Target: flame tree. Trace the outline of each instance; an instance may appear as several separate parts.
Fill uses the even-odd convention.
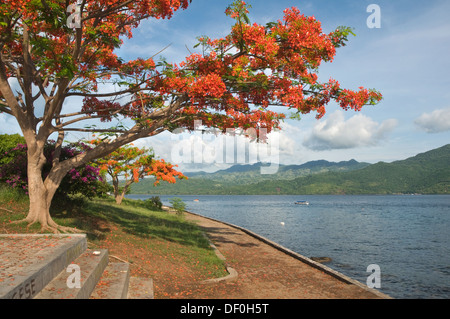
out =
[[[344,109],[360,110],[363,105],[378,103],[382,94],[361,87],[354,91],[342,88],[336,79],[323,83],[318,81],[317,73],[321,62],[332,62],[338,47],[344,46],[351,31],[348,27],[340,27],[329,33],[324,33],[320,22],[313,17],[304,16],[295,8],[286,9],[282,20],[262,25],[250,22],[247,14],[249,6],[240,0],[233,3],[224,12],[236,22],[226,37],[218,39],[201,38],[202,54],[193,53],[180,63],[158,63],[147,57],[125,61],[114,52],[122,45],[124,37],[132,38],[134,29],[145,19],[170,19],[175,11],[188,8],[189,0],[79,0],[78,4],[65,0],[3,0],[0,4],[0,112],[13,116],[20,127],[28,147],[27,151],[30,206],[26,220],[30,223],[39,222],[44,230],[65,231],[51,219],[49,209],[53,196],[64,176],[72,169],[107,155],[118,148],[140,138],[156,135],[164,131],[179,128],[193,129],[194,120],[201,120],[204,125],[225,131],[229,128],[265,128],[268,132],[277,127],[286,115],[273,111],[272,105],[283,106],[300,114],[316,112],[318,118],[324,115],[326,105],[333,100]],[[106,140],[93,148],[72,158],[63,160],[58,156],[67,132],[87,132],[114,133],[114,138]],[[58,134],[51,172],[43,179],[42,170],[46,160],[43,152],[46,142],[52,134]],[[126,129],[111,124],[111,120],[121,118],[132,120],[133,126]],[[102,127],[86,126],[86,121],[101,121]],[[75,108],[68,102],[82,99]]]
[[[167,162],[163,159],[156,159],[152,149],[144,148],[140,148],[127,144],[117,149],[108,155],[95,161],[94,165],[100,169],[100,173],[104,174],[108,174],[112,182],[116,203],[120,205],[129,188],[133,183],[137,183],[146,176],[153,176],[155,179],[154,185],[159,184],[161,180],[171,183],[176,183],[176,176],[180,179],[188,179],[182,173],[174,169],[175,166]],[[94,140],[92,144],[98,144],[99,140]]]

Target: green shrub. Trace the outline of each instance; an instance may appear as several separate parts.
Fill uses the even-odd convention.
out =
[[[175,197],[171,199],[170,198],[170,202],[173,208],[174,209],[175,209],[178,215],[182,215],[185,209],[186,205],[182,200],[181,198]]]
[[[154,196],[150,198],[145,200],[144,202],[144,206],[147,208],[152,209],[156,209],[161,210],[162,208],[162,203],[159,196]]]
[[[23,139],[18,135],[6,135],[0,135],[1,144],[0,142],[0,182],[5,183],[13,188],[22,190],[28,192],[27,161],[27,145],[20,143],[14,145],[14,143]],[[71,169],[62,181],[55,195],[55,199],[59,197],[61,201],[67,200],[69,195],[81,194],[88,198],[99,196],[108,191],[107,186],[99,172],[99,168],[93,167],[90,163],[75,169]],[[76,143],[63,146],[61,150],[60,159],[62,161],[73,157],[83,152],[87,146],[82,143]],[[42,172],[44,177],[49,173],[52,167],[53,157],[55,153],[55,143],[52,140],[45,145],[44,154],[47,159]]]
[[[25,144],[25,139],[21,136],[18,134],[0,134],[0,165],[6,164],[10,162],[15,159],[15,154],[9,151],[16,147],[20,144]]]

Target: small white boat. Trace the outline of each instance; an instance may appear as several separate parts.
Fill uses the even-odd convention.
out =
[[[298,205],[309,205],[309,202],[305,201],[296,201],[295,204]]]

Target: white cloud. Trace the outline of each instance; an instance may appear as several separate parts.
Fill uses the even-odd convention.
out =
[[[343,111],[336,111],[329,116],[326,120],[318,122],[313,128],[312,133],[304,140],[303,145],[310,149],[318,151],[336,149],[347,149],[360,147],[377,145],[379,141],[385,138],[388,133],[390,133],[397,124],[396,119],[390,119],[386,120],[380,124],[374,121],[370,118],[362,114],[358,114],[345,121]]]
[[[283,122],[281,125],[281,129],[276,131],[271,132],[268,136],[270,141],[268,142],[276,140],[278,151],[280,156],[286,156],[284,157],[294,156],[297,144],[295,137],[301,135],[301,130],[299,127]]]
[[[22,134],[21,130],[15,118],[5,113],[0,113],[0,134]]]
[[[199,131],[191,132],[185,132],[177,134],[165,132],[153,137],[137,140],[133,144],[139,147],[152,147],[157,157],[162,158],[170,162],[179,166],[182,171],[194,171],[199,170],[210,171],[214,171],[218,169],[224,169],[232,165],[241,164],[253,164],[259,161],[276,165],[280,162],[280,157],[290,157],[294,155],[296,141],[289,135],[299,129],[289,125],[289,132],[282,130],[269,133],[266,142],[257,143],[249,138],[238,134],[238,130],[234,135],[232,131],[226,134],[220,133],[216,135],[212,133],[207,133],[203,134]]]
[[[430,113],[424,113],[419,117],[415,120],[415,124],[425,131],[429,133],[436,133],[448,131],[450,130],[450,106],[449,108],[441,109],[436,110]]]

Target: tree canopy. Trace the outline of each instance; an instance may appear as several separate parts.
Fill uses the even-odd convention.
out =
[[[137,183],[146,176],[153,176],[155,187],[162,180],[171,183],[176,183],[176,176],[180,179],[188,179],[182,173],[176,170],[174,165],[168,163],[163,159],[157,159],[152,149],[141,148],[128,144],[117,149],[108,155],[102,158],[96,160],[94,165],[99,168],[100,173],[109,175],[112,181],[116,203],[120,205],[131,184]],[[100,143],[100,140],[95,140],[90,143],[94,145]]]
[[[226,37],[218,39],[200,37],[198,47],[202,48],[201,53],[193,53],[180,63],[157,62],[152,56],[125,61],[116,53],[123,43],[123,37],[133,38],[133,31],[145,19],[170,19],[176,10],[188,8],[189,0],[80,0],[77,4],[64,0],[3,0],[0,6],[0,111],[16,118],[27,144],[30,209],[27,221],[41,223],[45,227],[55,228],[48,211],[51,200],[63,177],[72,169],[106,155],[118,148],[139,138],[153,136],[167,130],[179,128],[193,129],[195,120],[201,120],[203,125],[224,131],[228,128],[257,129],[264,128],[267,133],[278,127],[285,116],[285,112],[275,112],[270,106],[283,106],[298,114],[316,113],[319,119],[325,114],[325,105],[334,100],[344,109],[360,110],[365,104],[374,104],[381,100],[381,93],[361,87],[355,91],[342,88],[337,80],[331,78],[325,84],[318,81],[318,69],[321,63],[333,61],[337,48],[345,45],[352,30],[347,27],[339,27],[328,33],[324,33],[320,22],[313,17],[304,16],[297,8],[285,9],[283,19],[263,25],[250,22],[248,15],[249,5],[242,1],[234,1],[225,12],[235,23]],[[108,133],[111,137],[93,148],[68,159],[58,157],[67,132],[95,132]],[[43,180],[41,172],[45,163],[44,146],[52,134],[57,134],[52,169]],[[133,123],[129,128],[116,125],[115,119],[128,119]],[[76,97],[83,99],[76,107],[67,102]],[[102,124],[87,126],[93,119]]]

